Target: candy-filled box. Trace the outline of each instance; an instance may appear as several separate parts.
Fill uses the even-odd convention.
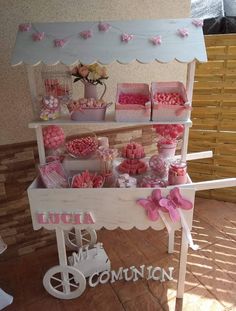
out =
[[[191,108],[191,103],[188,102],[186,90],[182,82],[152,82],[151,87],[152,111],[152,121],[186,121],[190,118]]]
[[[116,104],[116,121],[123,122],[150,121],[151,115],[151,106],[149,88],[148,84],[140,83],[123,83],[117,85]]]

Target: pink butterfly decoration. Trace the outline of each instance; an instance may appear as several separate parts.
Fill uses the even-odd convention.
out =
[[[90,30],[86,30],[84,31],[83,31],[79,33],[82,38],[85,39],[91,38],[93,35],[92,31]]]
[[[133,39],[134,37],[134,35],[125,33],[124,32],[121,36],[121,41],[127,43]]]
[[[99,31],[105,32],[109,30],[111,27],[111,25],[105,22],[99,22],[98,27]]]
[[[43,32],[36,32],[32,34],[33,41],[42,41],[44,39],[45,33]]]
[[[178,35],[184,38],[184,37],[188,37],[189,34],[188,29],[184,28],[180,28],[182,29],[178,29],[177,34],[178,32]]]
[[[170,217],[173,222],[176,222],[180,220],[180,215],[178,211],[178,208],[185,209],[183,210],[188,210],[193,208],[193,206],[191,202],[183,198],[181,194],[180,193],[179,188],[175,187],[170,191],[169,195],[165,198],[161,196],[161,191],[162,190],[158,189],[153,190],[152,194],[146,199],[141,199],[137,200],[138,205],[139,204],[146,210],[148,218],[152,221],[154,221],[158,220],[160,216],[159,214],[159,210],[163,212],[168,212]]]
[[[26,32],[30,31],[31,27],[31,24],[29,23],[24,23],[19,25],[19,30],[22,32]]]
[[[162,39],[161,36],[155,36],[150,39],[150,40],[153,44],[154,45],[160,45],[162,43]]]
[[[54,46],[57,47],[63,47],[68,40],[69,39],[55,39],[54,42]]]
[[[194,19],[193,21],[192,19],[192,24],[196,26],[197,27],[202,27],[203,25],[203,20],[201,19]]]
[[[151,221],[155,221],[159,219],[160,216],[158,210],[159,208],[160,210],[159,201],[161,198],[161,193],[160,189],[155,189],[154,191],[153,189],[151,196],[150,196],[146,199],[141,199],[137,200],[137,203],[141,205],[146,211],[148,217]]]
[[[193,206],[191,202],[183,198],[181,194],[180,193],[179,188],[176,187],[172,189],[167,197],[168,198],[161,198],[159,202],[160,207],[163,212],[168,212],[172,221],[175,222],[179,221],[180,220],[180,216],[178,211],[177,208],[180,208],[186,210],[192,209]]]

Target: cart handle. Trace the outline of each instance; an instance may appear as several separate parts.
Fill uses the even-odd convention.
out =
[[[225,188],[232,187],[236,187],[236,178],[228,178],[226,179],[222,179],[210,181],[198,182],[189,184],[181,185],[181,188],[195,188],[196,191],[208,190],[212,189]]]

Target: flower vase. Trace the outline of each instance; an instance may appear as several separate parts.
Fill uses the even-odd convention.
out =
[[[106,90],[106,84],[104,83],[102,84],[104,88],[102,95],[99,97],[101,98],[99,98],[97,90],[97,84],[93,84],[88,82],[83,82],[84,86],[84,98],[93,98],[97,100],[100,99],[102,99],[105,94]]]

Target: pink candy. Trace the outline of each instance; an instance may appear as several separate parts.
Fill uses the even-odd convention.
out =
[[[71,187],[74,188],[100,188],[103,186],[104,182],[104,178],[102,175],[92,174],[87,171],[85,171],[80,174],[76,175],[73,177]]]
[[[181,137],[184,131],[184,126],[181,124],[168,124],[164,125],[164,124],[162,125],[154,125],[153,128],[155,128],[157,134],[164,138],[168,141],[169,140],[170,142],[168,143],[172,143],[172,140],[174,140]]]
[[[97,100],[93,98],[82,98],[80,99],[75,101],[71,101],[68,105],[68,108],[70,112],[78,111],[82,111],[85,108],[103,108],[107,106],[107,102],[106,104],[103,100]]]
[[[163,178],[167,176],[168,170],[168,166],[164,158],[163,158],[159,155],[155,155],[151,157],[149,161],[149,165],[151,169],[158,177]]]
[[[184,105],[185,103],[185,102],[182,96],[178,93],[170,93],[161,92],[154,94],[153,99],[154,97],[154,101],[156,101],[161,104],[168,105]]]
[[[140,160],[136,159],[125,159],[118,167],[118,171],[121,173],[127,173],[131,175],[142,174],[146,172],[147,171],[147,167],[146,163]]]
[[[51,126],[44,127],[43,130],[43,136],[44,144],[45,148],[50,149],[56,149],[65,142],[65,135],[63,130],[61,127],[54,125],[49,125]]]
[[[142,145],[134,142],[130,142],[132,143],[128,143],[122,150],[122,157],[132,159],[139,159],[145,157],[144,149]]]
[[[145,106],[145,103],[149,101],[149,97],[148,95],[140,94],[125,93],[121,93],[119,96],[119,104],[132,104],[141,105]]]
[[[70,141],[66,143],[66,146],[68,153],[75,157],[84,157],[88,156],[95,151],[98,147],[98,143],[96,139],[92,137],[88,136],[89,137],[78,138],[71,140]]]

